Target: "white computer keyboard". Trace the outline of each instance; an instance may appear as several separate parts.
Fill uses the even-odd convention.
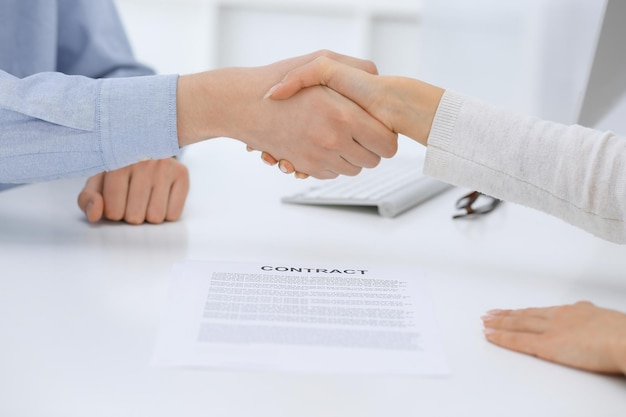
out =
[[[312,187],[302,192],[282,198],[282,201],[287,203],[325,205],[377,206],[379,214],[385,217],[393,217],[438,194],[451,187],[450,185],[423,175],[423,159],[419,158],[397,157],[380,162],[378,167],[371,169],[364,169],[359,175],[352,177],[342,176],[335,179],[321,182],[319,186]]]

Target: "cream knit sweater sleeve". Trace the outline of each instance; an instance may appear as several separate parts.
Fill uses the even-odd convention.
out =
[[[626,137],[573,125],[569,126],[514,114],[451,91],[446,91],[439,105],[429,138],[424,173],[450,183],[477,190],[506,201],[522,204],[551,214],[607,240],[626,244]]]

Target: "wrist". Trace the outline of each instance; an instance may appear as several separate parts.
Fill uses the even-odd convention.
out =
[[[394,89],[391,91],[397,91],[395,107],[397,116],[397,121],[396,126],[397,132],[407,136],[426,146],[432,125],[442,96],[445,90],[441,88],[415,79],[400,77],[396,77]]]
[[[246,96],[251,89],[249,85],[249,76],[244,75],[245,70],[236,68],[223,69],[181,76],[179,77],[177,93],[177,122],[179,145],[183,146],[206,139],[218,137],[226,137],[239,138],[241,123],[236,119],[247,112],[241,107],[250,102]]]
[[[193,74],[189,75],[180,76],[178,80],[176,99],[177,121],[177,128],[179,144],[181,146],[189,145],[211,136],[207,132],[200,116],[202,112],[203,103],[202,96],[202,91],[201,74]]]
[[[177,120],[179,144],[183,146],[206,139],[218,137],[228,137],[246,141],[259,128],[258,123],[262,118],[263,94],[274,84],[279,81],[280,72],[277,76],[271,72],[271,68],[265,67],[256,67],[252,68],[227,68],[183,76],[179,76],[177,95]]]

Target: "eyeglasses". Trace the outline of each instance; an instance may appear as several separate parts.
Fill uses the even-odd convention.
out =
[[[452,219],[469,218],[475,217],[489,213],[498,207],[498,206],[502,201],[496,198],[484,194],[477,191],[473,191],[457,200],[455,206],[457,210],[462,210],[465,212],[454,215]]]

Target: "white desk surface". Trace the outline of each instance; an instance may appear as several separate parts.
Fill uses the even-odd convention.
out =
[[[600,305],[626,311],[626,248],[603,241],[541,213],[508,203],[479,221],[451,221],[454,202],[465,190],[454,189],[394,219],[385,219],[368,210],[297,206],[279,203],[281,196],[310,186],[313,181],[298,181],[260,163],[258,153],[248,154],[239,142],[221,139],[190,147],[185,157],[191,173],[192,187],[182,221],[163,225],[87,224],[74,202],[84,180],[68,180],[16,188],[0,194],[0,416],[90,417],[105,416],[287,416],[291,417],[354,416],[622,416],[626,415],[626,379],[578,371],[498,348],[484,341],[480,316],[491,308],[554,305],[588,299]],[[296,375],[156,368],[149,366],[173,262],[186,259],[241,261],[283,261],[308,264],[396,265],[428,269],[430,293],[453,374],[446,378]]]

